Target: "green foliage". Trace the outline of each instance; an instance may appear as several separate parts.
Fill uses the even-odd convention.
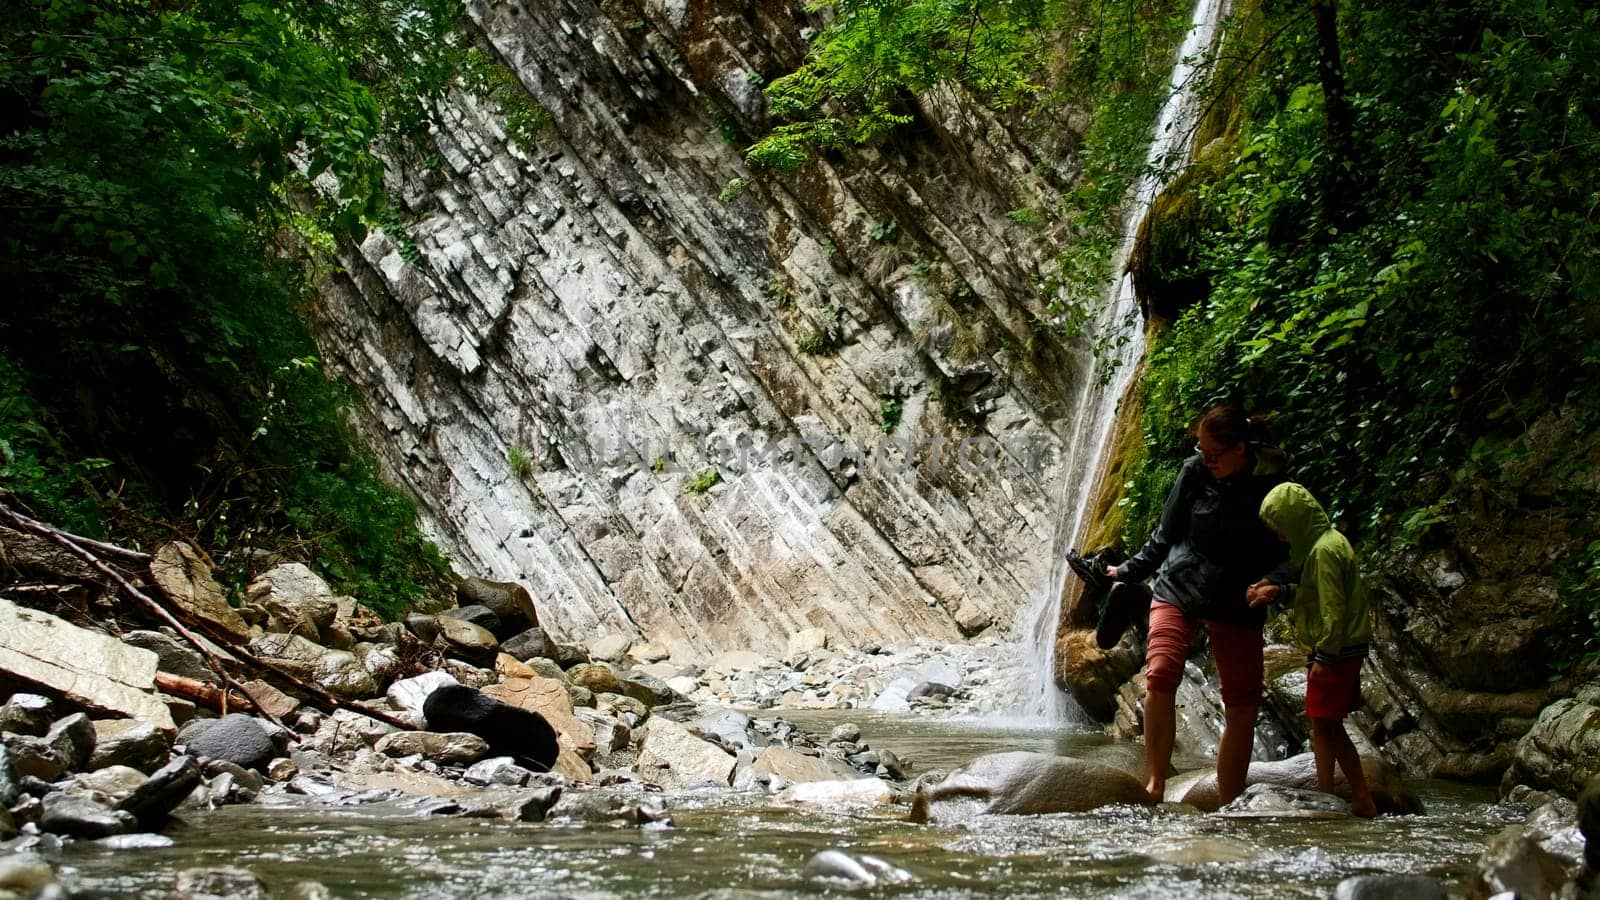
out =
[[[507,448],[506,454],[508,466],[513,476],[519,479],[525,478],[532,473],[533,467],[532,459],[522,447],[517,445],[513,445]]]
[[[875,221],[869,231],[869,238],[876,243],[892,243],[898,238],[900,230],[897,222],[893,220]]]
[[[718,202],[725,204],[732,202],[742,196],[748,186],[748,180],[740,177],[735,177],[728,182],[719,193],[717,197]]]
[[[899,396],[891,395],[886,395],[880,398],[879,423],[880,430],[886,434],[892,433],[900,424],[903,412],[903,400]]]
[[[539,137],[553,122],[550,112],[534,101],[510,69],[500,63],[486,46],[467,46],[462,57],[462,83],[467,90],[491,105],[500,118],[511,141],[524,149],[531,149]]]
[[[442,559],[417,534],[411,502],[383,484],[372,460],[356,449],[342,423],[343,399],[319,371],[301,310],[314,257],[381,225],[408,245],[385,203],[379,147],[399,148],[426,130],[435,104],[461,80],[460,6],[446,0],[391,0],[157,4],[95,0],[23,0],[0,11],[0,92],[7,113],[0,144],[0,270],[14,301],[0,308],[0,350],[7,362],[0,385],[4,486],[29,508],[73,529],[124,537],[181,532],[224,551],[225,578],[243,578],[250,548],[296,552],[372,607],[393,611],[438,585],[447,575]]]
[[[831,328],[818,328],[813,330],[797,342],[797,349],[803,354],[813,356],[831,356],[837,353],[841,345],[835,331]]]
[[[1154,479],[1180,461],[1187,423],[1210,403],[1229,400],[1271,412],[1278,437],[1296,458],[1296,473],[1366,537],[1420,540],[1449,514],[1451,471],[1481,463],[1483,437],[1497,445],[1551,407],[1588,408],[1600,370],[1600,218],[1593,173],[1600,170],[1600,34],[1595,8],[1568,0],[1484,0],[1399,6],[1369,0],[1341,4],[1343,52],[1362,173],[1352,222],[1331,219],[1323,193],[1330,161],[1311,25],[1296,8],[1263,7],[1267,32],[1281,35],[1261,55],[1260,74],[1239,88],[1240,141],[1225,177],[1198,192],[1203,227],[1193,271],[1211,282],[1210,297],[1184,314],[1150,354],[1145,435],[1152,461],[1131,496],[1130,540],[1148,530],[1164,494]],[[1567,563],[1579,607],[1600,616],[1592,549]]]
[[[717,484],[723,481],[719,471],[714,467],[709,467],[696,473],[685,482],[682,492],[699,494],[704,493]]]

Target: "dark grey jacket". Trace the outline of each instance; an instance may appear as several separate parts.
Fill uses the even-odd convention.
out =
[[[1185,462],[1167,498],[1158,526],[1144,545],[1118,569],[1119,580],[1142,581],[1154,574],[1153,593],[1192,617],[1220,620],[1235,624],[1263,624],[1267,608],[1250,609],[1245,597],[1247,586],[1269,575],[1292,581],[1287,570],[1288,549],[1259,519],[1260,504],[1268,491],[1286,480],[1284,453],[1273,448],[1252,448],[1245,469],[1225,479],[1212,478],[1197,454]]]

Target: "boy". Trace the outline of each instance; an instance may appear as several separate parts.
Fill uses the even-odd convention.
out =
[[[1351,811],[1369,819],[1377,812],[1357,751],[1342,722],[1359,700],[1359,675],[1371,636],[1369,598],[1358,572],[1357,558],[1347,539],[1333,527],[1323,508],[1302,485],[1284,482],[1267,493],[1260,508],[1260,520],[1290,546],[1290,571],[1299,571],[1298,585],[1260,581],[1248,588],[1247,599],[1253,607],[1281,599],[1292,603],[1291,622],[1297,642],[1309,655],[1306,707],[1311,726],[1319,790],[1332,793],[1335,760],[1351,788]]]

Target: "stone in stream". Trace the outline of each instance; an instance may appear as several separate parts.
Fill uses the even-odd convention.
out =
[[[483,738],[494,755],[512,756],[521,764],[540,771],[551,771],[560,751],[555,729],[539,714],[504,703],[463,685],[443,685],[430,694],[424,705],[424,716],[430,728],[442,732],[467,732]]]
[[[957,769],[937,785],[919,788],[908,820],[925,823],[942,818],[940,803],[947,800],[976,800],[984,802],[981,814],[1041,814],[1085,811],[1112,804],[1154,805],[1138,777],[1104,764],[1062,756],[1018,751],[982,756]]]
[[[192,723],[179,734],[189,753],[213,759],[224,760],[246,768],[263,769],[280,751],[265,727],[252,716],[235,713],[205,723]]]
[[[911,873],[877,857],[865,854],[854,856],[837,849],[829,849],[817,853],[809,859],[801,875],[808,879],[832,883],[850,889],[902,884],[915,880]]]
[[[38,825],[42,831],[67,836],[93,839],[137,830],[137,819],[129,812],[110,809],[96,802],[87,795],[58,792],[43,797],[43,811]]]
[[[171,812],[189,796],[202,780],[200,766],[192,756],[179,756],[152,775],[118,803],[115,809],[131,814],[141,829],[156,830],[164,824]]]
[[[267,900],[268,894],[260,880],[248,870],[236,867],[223,867],[211,869],[190,869],[181,872],[176,876],[172,900]]]
[[[680,788],[707,781],[726,787],[730,786],[737,759],[717,746],[696,736],[684,725],[667,719],[655,718],[650,720],[636,765],[637,772],[648,780],[668,788]]]
[[[40,895],[48,888],[56,884],[55,874],[50,865],[41,857],[33,853],[23,852],[6,857],[0,857],[0,894],[13,894],[25,897]]]
[[[1241,795],[1218,811],[1218,816],[1234,818],[1346,818],[1351,815],[1349,804],[1337,796],[1320,792],[1260,783],[1249,785]]]
[[[1410,874],[1386,874],[1357,876],[1344,879],[1338,884],[1332,896],[1332,900],[1446,900],[1447,894],[1438,880],[1430,876]]]
[[[1510,826],[1491,839],[1477,866],[1478,870],[1471,887],[1471,896],[1488,897],[1504,893],[1526,898],[1554,898],[1567,878],[1566,871],[1560,860],[1544,849],[1533,836],[1520,826]]]
[[[1419,814],[1424,811],[1421,801],[1388,762],[1380,758],[1363,756],[1363,770],[1380,813]],[[1313,754],[1305,753],[1288,759],[1271,762],[1252,762],[1247,770],[1246,785],[1267,784],[1299,789],[1316,789],[1317,783]],[[1185,774],[1167,783],[1166,800],[1188,804],[1209,813],[1219,808],[1214,769]],[[1349,790],[1339,772],[1336,776],[1335,793],[1348,800]]]

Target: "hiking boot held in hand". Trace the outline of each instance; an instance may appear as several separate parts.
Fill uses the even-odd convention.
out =
[[[1103,650],[1108,650],[1116,646],[1140,610],[1148,607],[1151,600],[1151,590],[1140,583],[1117,582],[1112,585],[1106,599],[1105,608],[1096,630],[1096,639],[1098,647]]]

